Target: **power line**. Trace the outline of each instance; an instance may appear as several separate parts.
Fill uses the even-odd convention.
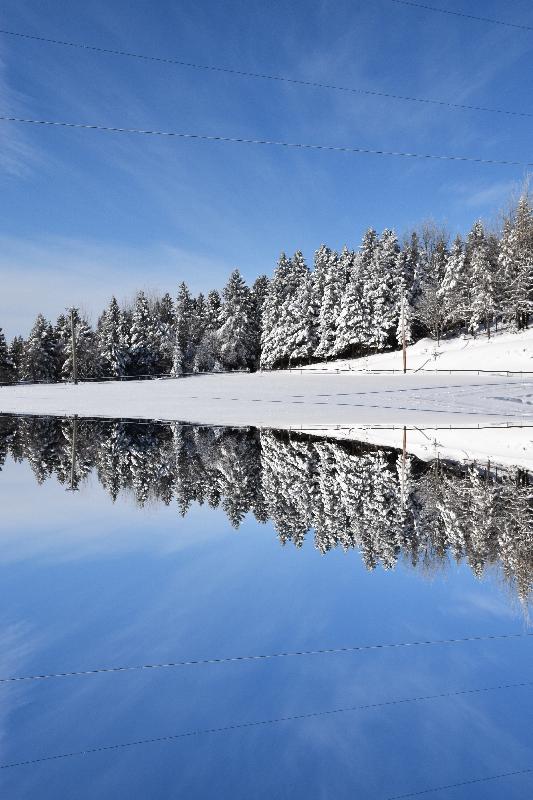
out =
[[[260,720],[237,723],[225,726],[201,729],[131,741],[93,747],[81,750],[0,764],[0,770],[33,765],[40,763],[122,749],[149,744],[155,744],[203,735],[218,733],[224,733],[247,728],[259,727],[293,721],[316,718],[344,713],[381,708],[416,702],[422,702],[483,693],[493,691],[529,687],[533,686],[533,681],[526,682],[460,690],[429,695],[397,699],[386,701],[286,716]],[[426,793],[433,790],[424,790]]]
[[[298,651],[289,651],[270,654],[261,654],[216,658],[187,660],[172,662],[106,667],[66,672],[47,673],[23,676],[13,676],[0,678],[0,684],[16,682],[43,680],[58,678],[86,676],[98,674],[169,668],[266,660],[291,657],[349,653],[367,651],[435,645],[452,644],[532,637],[533,633],[518,633],[514,634],[500,634],[449,639],[365,645]]]
[[[119,127],[85,123],[31,119],[2,115],[0,121],[30,124],[44,126],[101,131],[107,132],[178,138],[203,141],[278,146],[278,147],[362,154],[403,157],[412,158],[476,163],[486,165],[533,167],[533,162],[479,158],[477,157],[428,154],[367,148],[354,146],[340,146],[290,142],[277,140],[244,138],[171,131]]]
[[[241,70],[213,65],[208,65],[185,61],[172,58],[160,57],[86,44],[54,39],[10,30],[0,29],[0,34],[51,44],[84,50],[92,52],[178,66],[210,72],[223,73],[233,76],[285,83],[313,88],[337,91],[389,99],[448,107],[452,109],[492,113],[521,117],[533,118],[533,112],[528,112],[459,103],[437,99],[423,98],[407,95],[400,95],[392,93],[326,83],[278,75]]]
[[[406,793],[399,795],[395,795],[385,800],[407,800],[407,798],[411,798],[429,794],[434,792],[441,791],[482,783],[514,776],[523,775],[533,773],[533,768],[526,768],[484,777],[466,780],[459,782],[412,792]]]
[[[412,0],[391,0],[395,3],[444,14],[456,16],[476,21],[485,22],[502,26],[525,30],[529,31],[533,31],[533,27],[528,25],[513,23],[496,19],[472,15],[464,12],[460,12],[427,5],[416,2]]]

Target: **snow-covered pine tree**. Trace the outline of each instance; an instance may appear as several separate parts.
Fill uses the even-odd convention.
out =
[[[195,353],[192,346],[194,317],[194,305],[190,292],[186,283],[182,282],[179,286],[175,307],[175,335],[173,351],[173,364],[171,374],[178,375],[191,371],[193,366]]]
[[[342,295],[338,320],[335,347],[335,355],[353,357],[361,355],[368,341],[369,335],[369,323],[370,309],[363,288],[363,282],[360,269],[361,254],[352,254],[352,266],[345,289]]]
[[[421,249],[421,244],[417,232],[413,231],[398,254],[396,269],[399,296],[405,295],[410,307],[414,307],[422,290],[421,283],[425,276],[425,272],[424,255]]]
[[[12,383],[15,379],[15,372],[13,363],[10,355],[5,337],[2,328],[0,328],[0,384],[7,383]]]
[[[102,316],[98,332],[98,349],[104,375],[110,377],[123,377],[126,373],[128,357],[127,346],[124,341],[123,316],[115,297],[113,296],[108,307]]]
[[[159,359],[160,331],[158,322],[143,291],[139,291],[135,299],[130,332],[129,349],[129,354],[131,362],[131,371],[136,375],[151,375],[155,372]]]
[[[254,370],[259,367],[261,351],[261,341],[263,309],[269,285],[269,278],[265,275],[260,275],[254,282],[251,289],[251,296],[253,324],[252,328],[253,334],[253,340],[251,345],[254,361]]]
[[[329,273],[332,250],[323,243],[315,252],[314,257],[314,262],[312,274],[313,282],[313,290],[314,302],[317,308],[320,309],[322,302],[327,275]]]
[[[239,271],[235,269],[231,274],[222,294],[223,301],[220,316],[220,326],[217,332],[220,356],[224,369],[250,369],[254,363],[253,340],[253,312],[250,291]]]
[[[453,244],[447,259],[444,275],[439,292],[439,297],[443,307],[444,323],[447,328],[453,328],[466,325],[469,318],[469,311],[471,304],[471,285],[470,266],[466,251],[465,245],[462,239],[458,234]]]
[[[500,277],[502,284],[502,299],[501,303],[503,318],[516,332],[528,326],[530,314],[533,313],[533,213],[527,195],[524,194],[520,199],[513,217],[506,220],[499,248],[498,262]]]
[[[49,382],[56,380],[57,374],[57,343],[52,326],[40,313],[37,317],[29,336],[25,343],[21,369],[21,376],[23,380],[36,382],[40,381]]]
[[[192,365],[193,372],[201,372],[220,371],[222,367],[219,355],[219,343],[216,333],[220,324],[221,299],[218,290],[211,290],[204,301],[200,301],[200,321],[192,321],[191,326],[196,329],[196,334],[191,334],[197,342]],[[199,332],[201,335],[198,341]]]
[[[175,311],[173,301],[169,293],[165,293],[161,299],[156,302],[154,310],[157,321],[158,319],[159,337],[159,359],[156,369],[157,374],[170,374],[172,366],[172,358],[175,336]]]
[[[282,308],[282,328],[284,339],[280,344],[284,351],[284,356],[287,360],[288,366],[308,360],[312,354],[315,345],[314,338],[316,319],[316,310],[314,303],[312,278],[301,251],[297,251],[291,259],[292,268],[290,278],[291,288],[285,299]]]
[[[201,341],[207,326],[207,303],[203,293],[199,293],[197,297],[193,299],[193,317],[191,329],[191,343],[195,353]]]
[[[9,356],[13,367],[15,380],[19,380],[21,376],[22,364],[24,353],[24,339],[20,336],[15,336],[12,341],[9,348]]]
[[[341,299],[346,287],[351,263],[351,255],[345,247],[340,257],[335,251],[329,251],[329,259],[325,270],[324,285],[318,320],[318,343],[314,353],[316,358],[326,358],[334,355],[336,350],[338,324],[341,307]]]
[[[496,309],[493,276],[494,266],[489,245],[482,222],[478,221],[474,225],[469,235],[467,243],[467,249],[470,261],[471,271],[472,296],[469,319],[469,328],[474,335],[481,322],[485,325],[488,337],[490,338],[490,328]]]
[[[281,360],[285,354],[282,347],[283,331],[282,308],[289,292],[290,280],[292,265],[290,260],[285,253],[281,253],[268,288],[263,307],[263,322],[261,338],[261,356],[260,365],[262,369],[270,369]]]
[[[219,292],[216,290],[212,290],[207,294],[206,305],[206,328],[212,331],[216,331],[218,329],[220,322],[220,318],[221,300]]]
[[[398,299],[394,281],[399,248],[396,235],[393,230],[385,229],[382,234],[367,273],[367,279],[365,287],[370,307],[371,321],[369,346],[377,351],[382,350],[393,343],[398,319]]]
[[[373,347],[373,308],[371,294],[375,281],[374,266],[380,246],[378,234],[372,227],[364,233],[357,257],[357,271],[362,300],[360,338],[362,348],[367,351]]]

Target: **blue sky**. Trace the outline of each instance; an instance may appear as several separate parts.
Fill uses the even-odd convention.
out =
[[[122,300],[139,287],[174,291],[185,278],[196,291],[222,285],[235,265],[251,280],[260,272],[270,273],[280,251],[301,248],[309,261],[319,244],[356,246],[367,226],[394,227],[399,233],[429,217],[448,223],[452,232],[467,229],[477,216],[491,220],[525,178],[523,168],[328,153],[43,128],[0,123],[1,220],[0,239],[0,323],[9,335],[25,333],[39,309],[54,318],[68,303],[77,303],[93,315],[113,292]],[[32,2],[5,0],[0,13],[1,28],[154,55],[373,90],[530,112],[532,33],[398,5],[387,0],[372,2],[277,2],[185,0],[181,2]],[[529,161],[532,119],[437,107],[251,79],[64,48],[0,35],[0,103],[4,113],[29,117],[181,131]],[[446,8],[533,25],[533,10],[527,0],[470,2],[447,0]]]

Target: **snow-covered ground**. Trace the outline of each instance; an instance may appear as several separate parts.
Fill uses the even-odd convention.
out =
[[[166,380],[89,383],[77,385],[35,385],[0,387],[0,412],[173,420],[220,425],[251,425],[259,427],[288,428],[400,446],[403,426],[408,426],[407,449],[427,458],[435,454],[435,443],[443,456],[478,458],[533,467],[533,379],[501,376],[410,374],[377,375],[345,372],[338,374],[273,372],[273,373],[206,375]],[[508,425],[528,427],[506,429]]]
[[[421,370],[426,371],[445,370],[494,371],[533,372],[533,327],[516,334],[505,331],[493,332],[489,341],[484,333],[475,337],[457,337],[442,341],[438,346],[436,341],[425,338],[407,348],[407,365],[409,370]],[[367,358],[345,359],[315,364],[303,369],[323,371],[335,371],[341,369],[364,370],[403,370],[402,351],[395,352],[378,354]]]

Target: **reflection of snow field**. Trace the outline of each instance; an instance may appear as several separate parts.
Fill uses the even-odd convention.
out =
[[[424,460],[430,460],[439,457],[461,462],[468,461],[488,462],[509,466],[516,465],[533,471],[533,426],[524,428],[491,427],[487,428],[408,428],[406,432],[407,451]],[[373,444],[393,447],[401,449],[403,445],[403,427],[387,428],[374,427],[321,431],[319,435],[326,435],[336,438],[356,439]],[[317,431],[308,431],[315,435]]]

